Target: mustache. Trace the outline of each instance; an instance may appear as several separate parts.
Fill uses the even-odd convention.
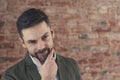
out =
[[[41,53],[41,54],[45,52],[46,51],[48,51],[48,54],[50,52],[50,48],[44,48],[43,50],[39,50],[36,52],[34,53],[36,54]]]

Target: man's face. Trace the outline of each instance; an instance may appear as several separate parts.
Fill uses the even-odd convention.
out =
[[[23,37],[22,42],[23,47],[27,48],[29,52],[32,56],[37,58],[42,63],[44,63],[47,57],[51,51],[51,50],[54,46],[53,43],[53,39],[54,35],[53,30],[49,29],[51,28],[49,27],[48,26],[44,21],[39,24],[29,28],[25,29],[22,30]]]

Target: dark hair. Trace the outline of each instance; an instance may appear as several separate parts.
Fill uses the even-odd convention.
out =
[[[22,29],[30,28],[31,27],[40,23],[41,22],[45,21],[50,28],[50,23],[47,15],[42,11],[39,9],[31,8],[27,10],[22,13],[19,17],[16,24],[17,25],[17,29],[20,36],[21,38],[22,36]]]

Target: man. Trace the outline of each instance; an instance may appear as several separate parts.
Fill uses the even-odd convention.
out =
[[[59,55],[55,50],[54,41],[53,42],[54,36],[54,32],[50,25],[48,17],[44,12],[38,9],[32,8],[27,10],[21,14],[17,21],[17,29],[19,34],[19,38],[24,48],[26,48],[28,51],[24,59],[15,65],[5,71],[4,76],[5,80],[81,80],[79,68],[77,64],[73,59],[64,57]]]

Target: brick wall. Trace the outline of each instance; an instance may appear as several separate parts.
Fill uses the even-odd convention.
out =
[[[74,58],[79,64],[81,70],[82,78],[84,80],[120,80],[120,27],[120,0],[0,0],[0,75],[9,67],[17,62],[21,59],[22,59],[24,55],[26,50],[22,48],[22,47],[19,42],[17,35],[16,25],[15,24],[17,19],[21,12],[28,8],[33,7],[39,8],[43,10],[48,14],[51,21],[51,24],[56,34],[55,43],[57,51],[61,53],[60,54],[65,56]]]

